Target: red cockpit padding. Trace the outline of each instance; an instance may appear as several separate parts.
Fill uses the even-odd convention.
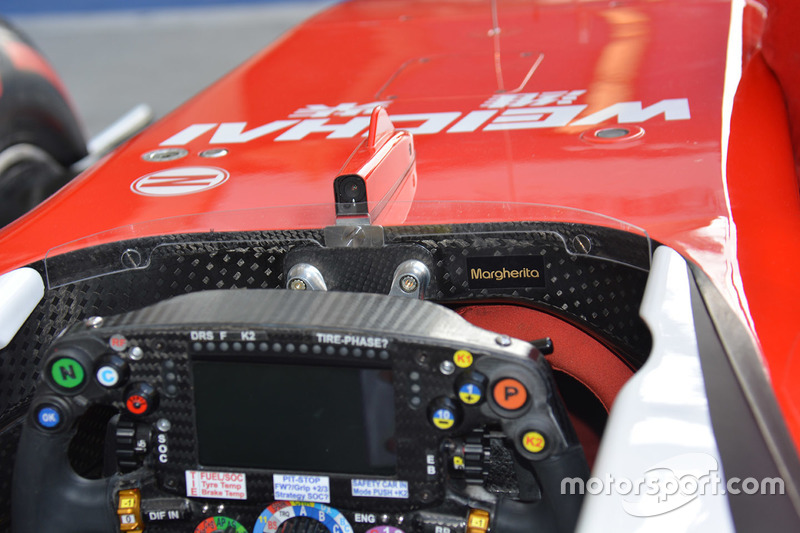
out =
[[[569,375],[578,380],[594,394],[608,411],[622,386],[633,375],[633,371],[611,351],[591,336],[566,321],[544,312],[520,306],[500,304],[463,306],[456,311],[468,321],[479,327],[528,341],[549,337],[553,340],[554,353],[546,357],[553,368]]]

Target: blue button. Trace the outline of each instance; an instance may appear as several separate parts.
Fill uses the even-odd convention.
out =
[[[482,397],[482,390],[476,385],[472,383],[466,383],[460,387],[458,392],[460,400],[463,402],[470,405],[474,405],[480,401]]]
[[[432,416],[432,421],[434,425],[440,429],[448,429],[452,427],[455,423],[455,415],[450,409],[446,408],[440,408],[435,411]]]
[[[45,428],[52,429],[58,427],[61,422],[61,413],[56,409],[52,407],[42,407],[37,414],[38,423]]]

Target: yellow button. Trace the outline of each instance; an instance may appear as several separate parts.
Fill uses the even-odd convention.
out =
[[[443,429],[450,429],[454,424],[454,420],[447,418],[433,418],[433,422],[438,428]]]
[[[141,518],[140,503],[141,499],[139,489],[119,490],[119,500],[117,512],[120,523],[120,531],[131,533],[140,533],[143,528],[143,523]]]
[[[470,509],[468,517],[467,529],[467,533],[485,533],[489,527],[489,514],[487,511],[475,509]]]
[[[529,431],[524,434],[522,439],[523,447],[528,451],[532,453],[538,453],[542,451],[546,446],[546,442],[544,437],[541,433],[534,431]]]
[[[130,509],[134,508],[137,504],[137,499],[130,497],[120,497],[119,506],[120,509]]]
[[[443,430],[448,429],[454,426],[456,416],[453,410],[446,407],[443,407],[436,410],[432,415],[431,420],[436,427]]]
[[[469,351],[465,350],[459,350],[454,353],[453,359],[456,365],[461,368],[467,368],[471,366],[474,360],[473,356]]]

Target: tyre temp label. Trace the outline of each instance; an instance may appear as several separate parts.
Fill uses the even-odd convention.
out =
[[[245,473],[227,472],[199,471],[185,471],[186,481],[187,496],[194,497],[247,500],[246,477]]]

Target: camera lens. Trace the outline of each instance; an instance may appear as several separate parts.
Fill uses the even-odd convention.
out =
[[[354,175],[350,175],[342,178],[338,185],[338,202],[343,203],[356,203],[366,201],[366,188],[364,180],[360,176]]]
[[[359,184],[350,182],[346,184],[344,188],[343,195],[346,200],[355,200],[360,194],[360,189]]]

